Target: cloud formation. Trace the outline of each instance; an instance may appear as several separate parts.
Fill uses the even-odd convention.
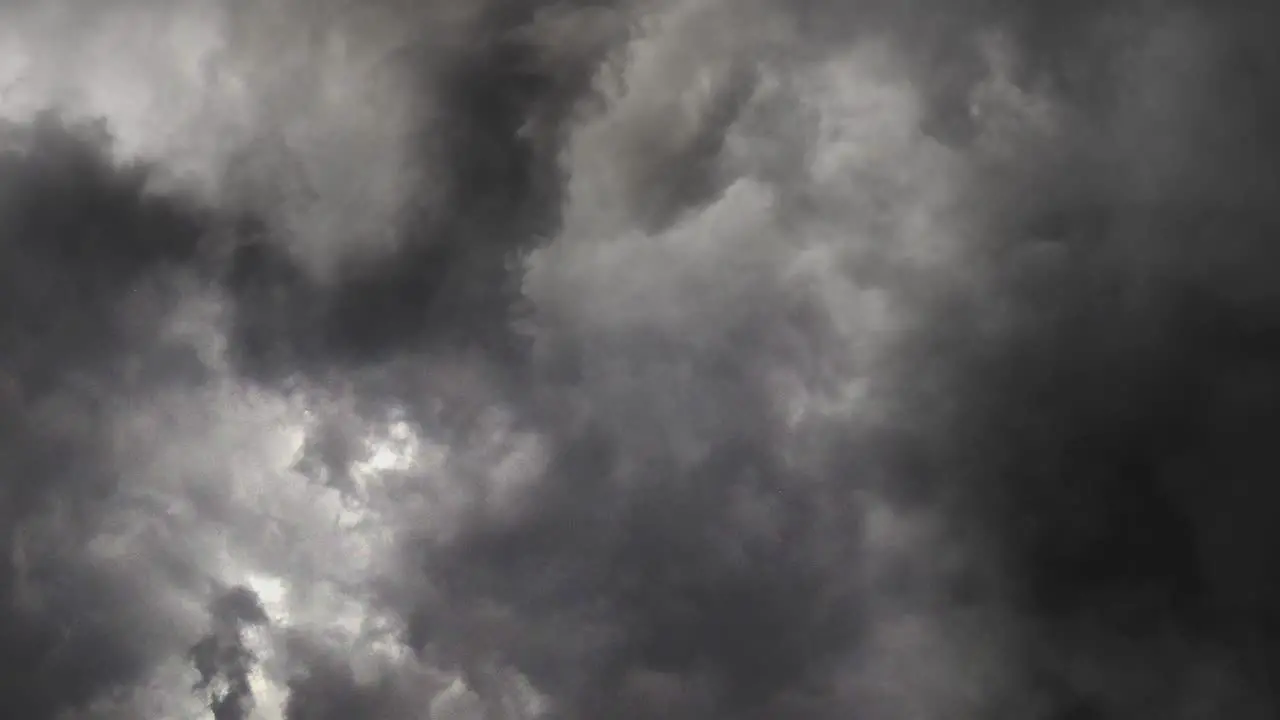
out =
[[[1275,125],[1280,69],[1263,3],[1130,2],[1050,3],[719,0],[181,3],[7,3],[0,14],[0,446],[8,473],[0,497],[0,692],[15,715],[35,720],[216,719],[999,718],[1270,717],[1280,642],[1272,547],[1271,437],[1276,428]]]

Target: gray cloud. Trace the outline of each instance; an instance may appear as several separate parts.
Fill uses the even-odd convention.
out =
[[[1273,394],[1274,60],[1263,7],[1236,3],[878,3],[684,1],[457,3],[206,5],[9,3],[0,65],[7,78],[0,198],[0,443],[6,462],[0,632],[6,706],[28,718],[816,718],[1268,716],[1276,648],[1269,489]]]

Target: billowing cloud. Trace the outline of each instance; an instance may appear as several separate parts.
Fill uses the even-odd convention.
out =
[[[1269,483],[1276,418],[1275,123],[1280,72],[1261,3],[1027,3],[723,0],[306,3],[82,2],[8,2],[0,18],[0,446],[7,474],[0,497],[0,688],[13,715],[40,720],[166,719],[990,718],[1270,717],[1280,646]]]

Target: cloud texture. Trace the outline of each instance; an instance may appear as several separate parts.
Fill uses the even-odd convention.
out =
[[[24,2],[9,0],[0,18],[0,705],[28,720],[430,720],[1116,718],[1273,717],[1280,656],[1280,578],[1273,567],[1275,432],[1280,431],[1279,62],[1266,3],[1177,1],[663,0]]]

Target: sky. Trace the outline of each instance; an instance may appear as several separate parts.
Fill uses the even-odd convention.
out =
[[[1280,571],[1276,567],[1280,410],[1280,58],[1273,10],[1261,0],[1023,0],[264,0],[2,0],[0,29],[0,705],[24,720],[1113,720],[1275,717],[1280,676]]]

